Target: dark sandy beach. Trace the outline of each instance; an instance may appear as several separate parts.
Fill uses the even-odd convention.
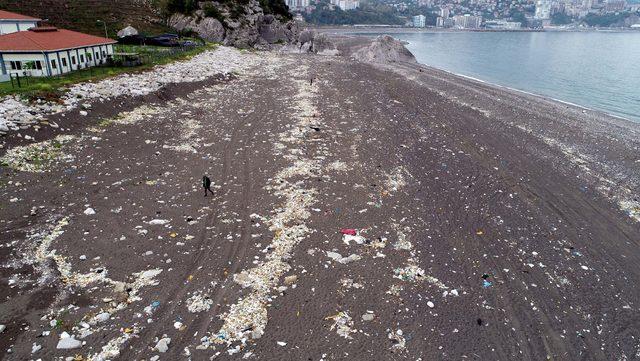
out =
[[[0,334],[0,357],[4,360],[242,360],[631,360],[640,358],[640,190],[640,125],[537,97],[516,93],[413,64],[371,65],[331,56],[246,53],[260,65],[253,69],[194,83],[172,85],[141,98],[123,98],[95,105],[85,118],[75,110],[56,120],[64,129],[25,130],[2,138],[0,182],[0,324],[7,326]],[[31,134],[50,157],[11,163],[29,142],[23,136]],[[206,173],[213,180],[215,195],[204,197],[200,179]],[[342,229],[356,229],[361,237],[343,236]],[[76,347],[58,349],[59,343]]]

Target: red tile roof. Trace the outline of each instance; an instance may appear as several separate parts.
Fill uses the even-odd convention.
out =
[[[32,20],[36,21],[41,20],[41,19],[28,16],[20,14],[10,12],[2,10],[0,10],[0,20]]]
[[[42,27],[40,28],[33,28],[27,31],[16,32],[0,36],[0,52],[49,51],[108,44],[118,43],[111,39],[90,35],[68,30],[51,27]]]

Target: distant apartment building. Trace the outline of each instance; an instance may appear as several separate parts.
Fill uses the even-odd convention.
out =
[[[335,5],[337,6],[344,11],[357,9],[359,6],[359,0],[336,0]]]
[[[286,4],[289,8],[291,10],[296,11],[303,10],[310,6],[310,0],[285,0]]]
[[[417,3],[418,6],[423,7],[431,7],[433,4],[433,0],[418,0]]]
[[[416,15],[418,16],[413,16],[412,20],[413,26],[414,27],[418,28],[422,28],[426,27],[426,16],[422,15]]]
[[[37,26],[37,23],[42,20],[40,19],[24,15],[14,13],[2,10],[0,10],[0,35],[8,34],[21,31],[25,31],[29,29]]]
[[[444,18],[445,19],[449,18],[450,14],[450,12],[449,8],[441,8],[440,11],[440,17]]]
[[[457,15],[453,17],[454,27],[460,29],[479,29],[482,24],[482,16],[473,16],[469,14],[464,15]]]
[[[605,3],[605,11],[610,12],[623,11],[626,7],[626,1],[624,0],[607,0]]]
[[[487,29],[498,30],[517,30],[521,29],[521,23],[519,22],[512,22],[505,20],[492,20],[494,21],[489,21],[485,22],[485,26]]]
[[[538,20],[543,20],[550,19],[551,15],[551,8],[552,6],[551,1],[547,0],[537,0],[536,3],[534,18]]]
[[[437,17],[436,23],[436,27],[443,28],[450,28],[454,26],[454,22],[452,18],[449,18]]]

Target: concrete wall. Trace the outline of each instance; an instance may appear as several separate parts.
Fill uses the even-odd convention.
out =
[[[8,34],[19,31],[25,31],[33,27],[37,27],[37,23],[34,21],[26,21],[4,20],[0,20],[0,35]]]
[[[0,73],[5,74],[15,74],[24,75],[26,71],[29,76],[39,76],[60,75],[74,71],[104,64],[108,56],[114,53],[113,45],[102,45],[97,46],[42,53],[21,53],[17,54],[11,53],[5,53],[1,54],[4,67]],[[43,69],[25,69],[24,65],[31,61],[40,61]],[[22,65],[22,70],[11,69],[11,61],[20,61]]]

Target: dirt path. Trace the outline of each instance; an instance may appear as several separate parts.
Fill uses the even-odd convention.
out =
[[[633,175],[617,183],[616,176],[635,172],[635,160],[627,155],[637,141],[608,127],[580,126],[574,109],[561,113],[554,106],[408,67],[398,74],[337,58],[267,54],[247,54],[260,60],[256,69],[168,94],[150,95],[147,104],[124,102],[86,126],[73,117],[70,138],[40,138],[38,160],[1,168],[0,250],[0,324],[7,325],[0,337],[0,355],[5,360],[56,359],[78,355],[90,360],[205,360],[214,359],[303,360],[431,360],[472,359],[630,360],[638,357],[640,280],[640,225],[619,204],[633,195]],[[201,175],[208,174],[215,184],[215,196],[202,197]],[[56,349],[64,331],[81,343],[71,350]],[[356,228],[362,238],[340,235],[343,228]],[[8,154],[15,155],[23,140],[9,147]],[[563,132],[570,132],[576,141],[570,144]],[[616,183],[605,190],[606,178]],[[638,126],[622,124],[635,133]]]

